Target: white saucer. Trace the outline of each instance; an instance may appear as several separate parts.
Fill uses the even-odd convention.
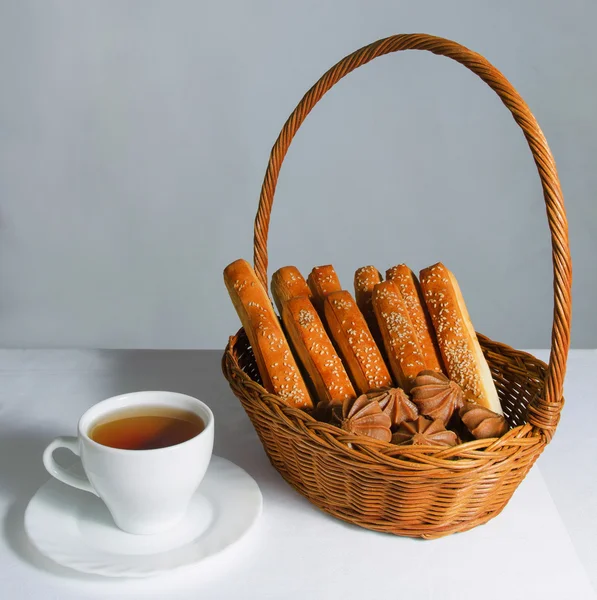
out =
[[[193,498],[186,516],[180,524],[165,533],[147,536],[128,534],[117,528],[103,502],[91,494],[78,490],[52,479],[43,485],[32,498],[25,512],[25,530],[32,543],[43,554],[60,564],[79,571],[113,577],[144,577],[167,572],[196,563],[220,552],[246,535],[259,517],[262,507],[262,497],[257,483],[244,470],[224,458],[213,456],[205,477]]]

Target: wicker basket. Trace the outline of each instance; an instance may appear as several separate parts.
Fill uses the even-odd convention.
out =
[[[271,208],[280,168],[291,141],[308,113],[329,89],[348,73],[377,57],[400,50],[425,50],[451,58],[469,68],[497,93],[523,131],[533,155],[541,179],[551,233],[554,276],[554,319],[549,367],[532,356],[479,335],[510,429],[503,437],[466,443],[452,448],[402,447],[348,434],[333,426],[317,421],[303,411],[289,408],[262,387],[254,356],[242,329],[230,339],[222,361],[224,374],[248,414],[274,467],[293,487],[321,509],[341,519],[369,529],[413,537],[434,538],[475,527],[498,515],[553,435],[563,406],[562,390],[569,344],[571,309],[571,269],[566,216],[555,163],[545,138],[530,110],[506,78],[483,57],[454,42],[424,34],[398,35],[377,41],[349,55],[334,66],[307,92],[284,126],[272,150],[263,184],[254,229],[254,265],[259,278],[267,288],[267,239]]]

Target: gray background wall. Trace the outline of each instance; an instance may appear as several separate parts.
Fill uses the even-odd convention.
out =
[[[391,33],[423,31],[450,37],[484,54],[507,75],[529,104],[543,128],[557,160],[567,203],[575,270],[573,346],[597,347],[596,275],[597,235],[597,53],[593,42],[597,5],[589,0],[405,1],[112,1],[0,0],[0,345],[170,348],[219,348],[239,325],[224,288],[220,272],[229,261],[252,254],[252,221],[269,150],[289,112],[319,75],[348,52]],[[288,155],[279,185],[271,228],[271,269],[294,263],[306,273],[313,265],[333,262],[347,287],[357,266],[373,263],[381,269],[405,261],[417,270],[441,258],[458,276],[477,330],[520,348],[548,346],[552,307],[549,238],[538,178],[521,133],[494,94],[461,66],[433,55],[411,52],[378,59],[340,83],[310,115]]]

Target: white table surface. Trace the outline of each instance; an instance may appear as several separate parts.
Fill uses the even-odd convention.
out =
[[[401,539],[348,526],[318,511],[293,491],[271,466],[242,408],[230,391],[220,371],[221,351],[126,351],[0,350],[0,515],[3,525],[0,535],[0,599],[20,598],[47,599],[122,598],[278,598],[283,585],[288,599],[352,597],[392,598],[406,593],[411,598],[523,598],[523,590],[511,584],[512,561],[524,561],[514,571],[541,575],[544,589],[540,597],[597,598],[597,406],[594,378],[597,371],[597,350],[571,351],[566,382],[566,405],[557,434],[503,513],[485,526],[460,535],[429,542]],[[41,463],[42,450],[55,436],[73,434],[79,416],[92,404],[111,395],[143,389],[166,389],[192,394],[211,404],[217,422],[215,452],[245,468],[258,481],[264,496],[264,513],[256,529],[239,544],[186,576],[166,576],[157,581],[116,581],[80,574],[54,564],[31,547],[23,532],[23,512],[30,497],[48,477]],[[460,547],[464,566],[485,560],[496,575],[486,589],[466,589],[467,572],[454,572],[444,554],[458,552]],[[545,548],[529,557],[520,548],[525,543],[531,548],[534,536],[549,538],[550,530],[558,543],[540,542]],[[571,595],[563,594],[557,584],[559,564],[570,579]],[[370,577],[376,566],[383,566],[385,577]],[[396,583],[386,571],[395,559]],[[524,505],[538,497],[542,506]],[[545,360],[546,351],[535,351],[536,355]],[[376,581],[383,581],[384,589],[376,588]],[[553,574],[553,584],[544,580]]]

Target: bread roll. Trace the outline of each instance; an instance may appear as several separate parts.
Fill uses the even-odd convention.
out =
[[[415,330],[423,355],[426,369],[441,372],[443,369],[441,355],[438,348],[432,323],[425,304],[419,282],[415,274],[403,263],[387,270],[386,279],[393,281],[397,284],[403,298],[412,324]]]
[[[380,350],[384,349],[383,341],[373,308],[372,301],[372,297],[374,286],[382,281],[382,277],[378,270],[373,266],[366,266],[358,269],[355,273],[354,278],[355,298],[359,309],[363,315],[372,334],[374,339]]]
[[[307,282],[312,294],[312,301],[315,307],[323,319],[323,314],[324,298],[330,293],[342,290],[341,284],[335,271],[332,265],[325,265],[323,266],[314,267],[308,277]]]
[[[271,286],[272,295],[280,316],[282,316],[283,304],[290,299],[302,296],[311,297],[311,293],[305,280],[299,270],[294,266],[287,266],[279,269],[272,275]]]
[[[483,354],[465,304],[456,278],[442,263],[438,263],[421,271],[420,280],[425,301],[435,329],[438,344],[448,376],[461,386],[463,390],[473,397],[476,403],[485,407],[500,415],[503,413],[496,389],[486,360]]]
[[[251,345],[265,389],[278,395],[288,406],[305,409],[313,408],[313,404],[299,370],[267,294],[252,268],[245,260],[240,259],[227,266],[224,272],[224,280],[228,291]]]
[[[388,359],[393,375],[400,387],[409,392],[418,373],[425,369],[425,362],[422,350],[415,330],[408,313],[405,302],[396,284],[392,281],[386,281],[375,285],[372,301],[375,313],[382,335]]]
[[[324,302],[324,313],[328,328],[357,390],[361,394],[374,390],[386,388],[392,386],[392,380],[384,361],[363,316],[349,292],[345,291],[337,291],[326,295]]]
[[[326,401],[333,405],[340,405],[344,400],[357,397],[355,391],[347,373],[316,311],[308,297],[303,296],[290,299],[283,304],[282,315],[284,325],[295,354],[312,381],[319,402]]]

